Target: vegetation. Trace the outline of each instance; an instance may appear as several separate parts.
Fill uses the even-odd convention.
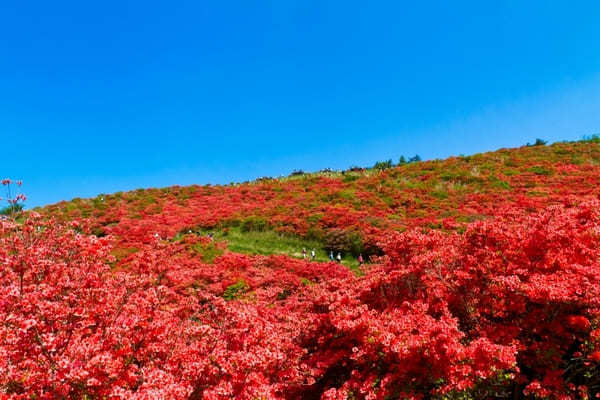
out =
[[[600,145],[593,137],[579,142],[534,145],[442,160],[419,161],[416,155],[400,166],[307,173],[240,184],[147,189],[64,202],[0,221],[0,369],[0,399],[95,399],[113,398],[226,399],[562,399],[587,399],[600,397]],[[329,250],[345,252],[344,264],[329,262]],[[370,256],[368,264],[356,266],[356,253]]]
[[[315,249],[315,257],[314,261],[321,262],[329,262],[329,251],[334,251],[336,256],[338,251],[343,253],[342,263],[355,271],[358,267],[358,262],[356,258],[358,252],[352,250],[348,251],[349,246],[347,243],[343,243],[342,247],[329,247],[328,243],[324,248],[324,243],[316,240],[308,240],[301,237],[289,234],[285,234],[272,230],[246,230],[235,227],[225,229],[208,231],[204,230],[199,233],[203,235],[213,234],[213,240],[225,242],[228,250],[236,253],[247,254],[270,255],[285,255],[296,258],[303,258],[302,249],[306,250],[306,258],[311,259],[311,250]],[[358,238],[354,240],[360,240],[360,236]]]
[[[244,280],[240,279],[235,283],[231,285],[226,288],[223,294],[223,298],[227,300],[233,300],[239,298],[241,294],[247,290],[248,286]]]
[[[373,169],[378,170],[385,170],[393,167],[393,163],[391,159],[389,160],[376,162],[374,166],[373,165]]]
[[[10,179],[1,179],[0,184],[5,188],[6,194],[6,200],[7,206],[0,208],[0,216],[9,216],[14,217],[21,214],[23,210],[26,197],[23,193],[15,194],[13,187],[16,186],[17,188],[21,187],[22,183],[21,181],[14,181]]]
[[[18,213],[20,213],[23,209],[24,208],[23,204],[11,204],[1,209],[0,210],[0,215],[4,215],[6,216]]]
[[[525,145],[529,147],[532,146],[545,146],[547,143],[548,142],[542,139],[538,138],[537,138],[533,144],[528,143]]]

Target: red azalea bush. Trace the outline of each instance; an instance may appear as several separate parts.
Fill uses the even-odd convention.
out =
[[[427,304],[432,314],[445,315],[451,313],[468,342],[482,341],[515,351],[514,384],[513,392],[525,387],[525,392],[542,397],[562,398],[568,396],[579,398],[582,388],[596,394],[600,388],[600,376],[597,364],[585,361],[586,357],[594,361],[593,352],[597,345],[597,335],[590,332],[597,327],[600,301],[600,203],[595,201],[571,208],[553,207],[535,216],[506,215],[493,221],[473,223],[463,235],[435,232],[423,233],[416,231],[390,236],[384,245],[388,260],[369,290],[362,294],[363,300],[379,309],[395,308],[409,301]]]
[[[463,234],[416,230],[385,235],[380,245],[387,254],[357,276],[336,263],[314,263],[282,256],[246,256],[226,252],[208,264],[189,248],[207,240],[190,236],[171,242],[146,236],[125,264],[115,264],[111,252],[112,238],[86,235],[87,227],[68,226],[30,216],[23,224],[0,221],[0,397],[13,399],[50,398],[294,399],[509,398],[536,397],[571,399],[597,396],[600,386],[599,370],[600,202],[594,201],[567,208],[557,205],[532,216],[515,209],[493,220],[471,223]]]
[[[306,285],[292,272],[304,264],[307,276],[315,282],[323,275],[323,265],[278,257],[253,259],[245,256],[228,255],[220,258],[221,267],[234,276],[247,275],[257,301],[227,301],[219,296],[224,293],[210,284],[221,277],[211,265],[193,264],[180,250],[157,241],[136,254],[129,269],[111,268],[109,237],[100,239],[78,233],[79,226],[68,227],[32,217],[22,225],[3,221],[0,233],[0,330],[0,395],[9,398],[187,398],[284,398],[297,388],[312,382],[309,367],[300,362],[305,352],[294,340],[300,327],[294,313],[285,311],[280,293]],[[347,276],[351,273],[343,267],[332,264],[327,266],[326,277]],[[287,260],[291,267],[276,280],[265,270],[272,267],[282,268]]]

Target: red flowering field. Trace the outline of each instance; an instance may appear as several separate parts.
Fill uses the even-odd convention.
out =
[[[0,399],[540,399],[583,399],[600,397],[600,145],[595,140],[520,148],[409,164],[383,170],[353,168],[343,172],[328,171],[222,186],[196,186],[141,190],[69,201],[0,219]],[[345,255],[343,263],[301,257],[301,249],[280,252],[272,237],[292,244],[313,246],[325,255],[334,250]],[[359,267],[349,263],[360,253],[369,261]]]

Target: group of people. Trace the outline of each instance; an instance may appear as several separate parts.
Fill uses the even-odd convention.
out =
[[[315,260],[316,256],[316,252],[315,249],[312,249],[310,254],[311,260]],[[306,259],[307,257],[307,253],[306,248],[303,248],[302,252],[303,256],[303,259]]]
[[[332,262],[334,261],[341,264],[342,258],[341,252],[338,252],[336,256],[334,256],[334,253],[332,249],[329,254],[329,258]],[[316,253],[315,249],[312,249],[310,253],[310,259],[314,261],[316,257]],[[361,265],[365,262],[364,261],[362,254],[359,254],[357,260],[360,266]],[[304,247],[302,251],[303,259],[307,260],[307,251]]]

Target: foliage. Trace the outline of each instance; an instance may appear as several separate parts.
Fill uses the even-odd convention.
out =
[[[259,231],[246,231],[233,227],[225,231],[221,230],[213,231],[214,237],[214,241],[225,244],[228,249],[233,252],[245,254],[274,255],[286,255],[290,257],[298,258],[302,258],[302,249],[306,249],[308,254],[311,250],[315,249],[315,260],[321,262],[325,262],[329,261],[329,255],[328,250],[320,239],[309,239],[300,237],[289,233],[285,234],[271,230]],[[351,252],[346,253],[344,248],[342,263],[355,270],[358,266],[356,259]],[[360,242],[360,237],[354,234],[354,240]],[[206,253],[206,247],[202,247],[202,254]],[[205,235],[208,231],[202,231],[200,234]],[[220,248],[218,244],[214,247]]]
[[[23,205],[21,204],[11,204],[1,209],[0,210],[0,215],[5,215],[7,216],[19,213],[23,210]]]
[[[362,239],[360,235],[356,232],[338,229],[333,229],[328,232],[326,240],[326,250],[333,251],[337,254],[338,252],[344,254],[349,253],[355,256],[357,256],[364,251]]]
[[[530,147],[533,146],[545,146],[547,143],[548,142],[542,139],[538,138],[537,138],[533,144],[528,143],[525,145]]]
[[[233,300],[237,298],[244,292],[248,289],[248,285],[246,283],[242,278],[235,283],[231,285],[226,288],[223,294],[223,298],[227,300]]]
[[[373,169],[378,170],[385,170],[393,167],[393,163],[391,159],[390,160],[382,161],[377,161],[373,167]]]
[[[247,229],[272,229],[301,236],[318,232],[323,238],[328,230],[351,228],[361,234],[365,246],[374,246],[379,230],[394,230],[423,226],[442,226],[450,214],[455,218],[481,215],[494,216],[511,207],[535,210],[550,204],[560,203],[572,196],[600,194],[596,180],[600,173],[600,144],[591,141],[519,148],[469,156],[407,164],[399,168],[389,168],[384,176],[360,169],[337,176],[314,175],[306,174],[300,179],[277,180],[273,179],[232,186],[175,187],[162,189],[151,189],[61,203],[44,208],[43,213],[64,221],[87,217],[102,232],[136,248],[137,242],[150,240],[156,232],[163,238],[171,238],[190,225],[208,228],[245,223]],[[529,196],[532,187],[546,196]],[[323,216],[315,222],[309,221],[314,214]],[[465,224],[457,223],[454,229],[463,229]]]
[[[584,136],[583,139],[584,142],[595,143],[600,143],[600,135],[596,134],[594,134],[590,136]]]
[[[268,227],[268,222],[263,218],[255,216],[252,216],[245,219],[241,222],[241,230],[244,232],[249,232],[253,231],[260,232],[265,231]]]
[[[600,144],[590,141],[508,149],[465,157],[411,163],[379,173],[360,169],[339,175],[307,174],[295,179],[268,179],[240,185],[176,187],[133,191],[65,202],[25,214],[22,221],[0,219],[0,399],[112,399],[116,398],[215,399],[460,399],[541,398],[558,400],[596,398],[600,387]],[[349,254],[360,250],[375,257],[356,274],[344,265],[328,262],[327,245]],[[316,248],[316,261],[302,260],[300,250]]]
[[[20,181],[14,181],[10,179],[2,179],[0,182],[2,186],[6,188],[6,197],[5,199],[8,205],[0,209],[0,215],[11,217],[15,217],[21,213],[24,207],[24,202],[26,201],[26,197],[23,193],[16,194],[12,188],[14,186],[21,188],[22,182]],[[2,200],[1,196],[0,200]]]
[[[282,256],[245,256],[227,252],[209,264],[198,263],[185,249],[197,242],[193,233],[171,243],[156,239],[129,257],[127,269],[110,270],[110,239],[79,234],[69,226],[31,216],[23,225],[2,221],[0,235],[0,262],[6,267],[0,278],[0,389],[7,398],[166,398],[180,399],[271,398],[439,398],[452,399],[530,395],[559,399],[594,397],[599,391],[600,311],[600,203],[592,200],[573,207],[551,207],[531,216],[516,208],[493,220],[472,222],[463,234],[416,230],[382,235],[381,244],[386,256],[358,277],[335,263],[310,262]]]

